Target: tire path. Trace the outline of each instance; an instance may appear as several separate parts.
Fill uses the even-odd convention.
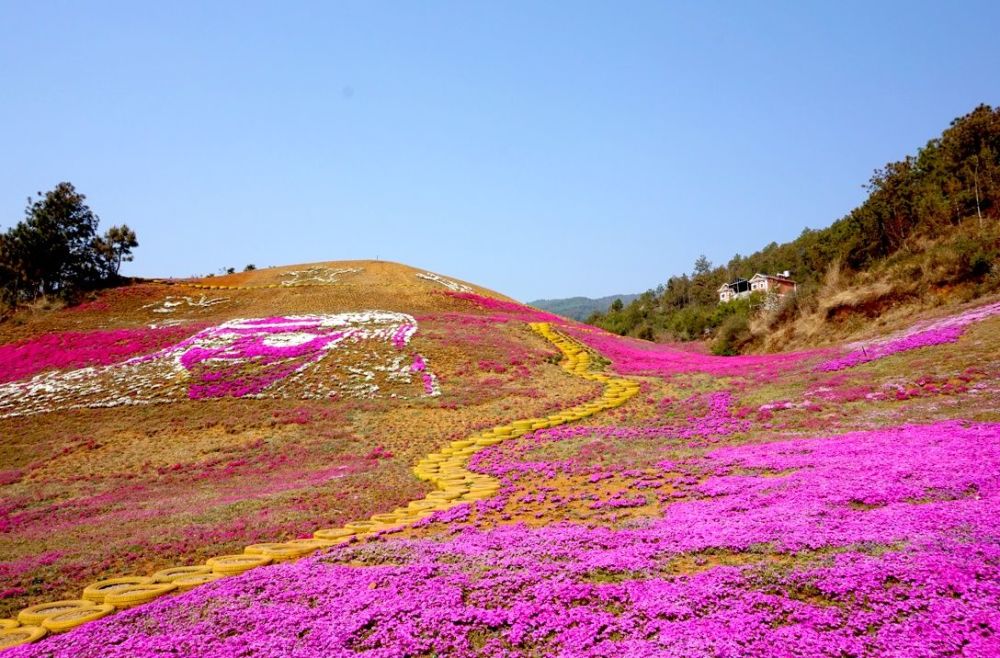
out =
[[[469,459],[481,450],[532,431],[566,424],[624,404],[639,391],[639,384],[627,378],[608,375],[596,369],[591,348],[542,322],[530,324],[531,329],[554,345],[564,355],[560,366],[573,376],[602,383],[605,388],[599,399],[561,410],[547,416],[516,420],[451,442],[436,452],[426,455],[413,468],[414,475],[436,486],[425,497],[386,513],[375,514],[367,520],[350,522],[341,527],[316,530],[312,538],[246,546],[243,554],[217,556],[200,565],[167,568],[148,576],[133,576],[99,581],[84,588],[82,599],[50,602],[31,606],[21,611],[16,619],[0,619],[0,649],[36,641],[50,632],[62,632],[122,609],[138,606],[167,594],[186,591],[205,583],[272,563],[298,559],[321,549],[405,526],[457,505],[490,498],[499,491],[499,480],[467,469]]]

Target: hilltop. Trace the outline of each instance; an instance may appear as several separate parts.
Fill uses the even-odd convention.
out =
[[[999,652],[1000,552],[996,539],[1000,514],[1000,302],[957,304],[897,323],[862,342],[767,355],[715,357],[690,344],[656,344],[622,337],[529,307],[470,283],[392,262],[346,261],[284,267],[202,279],[145,281],[100,292],[79,307],[24,310],[0,327],[0,618],[0,646],[35,641],[4,653],[13,657],[208,655],[391,656],[824,655],[990,655]]]

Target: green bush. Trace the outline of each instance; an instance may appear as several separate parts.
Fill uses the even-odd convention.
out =
[[[715,338],[712,343],[711,350],[713,354],[725,356],[739,354],[743,346],[750,341],[751,337],[747,316],[742,314],[733,314],[728,317],[720,327]]]
[[[954,240],[936,245],[926,252],[921,265],[925,278],[934,285],[952,285],[969,281],[977,281],[983,279],[993,270],[998,254],[996,246],[967,236],[962,236]]]

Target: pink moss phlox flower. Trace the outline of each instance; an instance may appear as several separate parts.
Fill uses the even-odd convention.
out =
[[[391,338],[392,344],[398,349],[403,349],[408,343],[417,329],[416,325],[412,323],[404,323],[394,332]]]
[[[565,326],[563,330],[599,352],[611,361],[614,369],[621,374],[650,375],[665,377],[683,373],[703,372],[719,377],[739,375],[751,376],[758,379],[772,379],[784,372],[798,368],[804,362],[827,352],[822,350],[778,354],[722,357],[703,354],[675,345],[654,343],[616,336],[596,329]]]
[[[563,318],[522,304],[500,300],[472,293],[446,291],[442,294],[450,297],[467,301],[484,310],[499,311],[518,320],[526,322],[548,322],[563,325],[568,322]]]
[[[13,382],[49,370],[60,370],[109,365],[140,354],[153,352],[186,338],[203,328],[203,325],[186,325],[173,327],[121,329],[103,331],[50,333],[26,340],[0,345],[0,383]]]
[[[856,343],[853,350],[846,355],[820,364],[815,370],[822,371],[837,371],[876,360],[899,353],[936,345],[956,342],[964,333],[969,325],[1000,314],[1000,302],[979,307],[956,315],[933,321],[919,322],[902,334],[888,338]]]
[[[464,504],[439,515],[449,531],[427,540],[384,536],[380,541],[341,546],[326,555],[259,569],[100,620],[6,654],[13,658],[98,656],[141,658],[181,653],[219,658],[253,655],[396,657],[433,654],[469,658],[485,655],[642,656],[761,658],[776,656],[990,656],[1000,654],[1000,550],[996,523],[1000,516],[1000,424],[945,421],[830,436],[721,448],[696,459],[663,463],[673,477],[682,476],[699,495],[663,502],[662,517],[619,529],[566,522],[534,527],[512,523],[481,530],[461,523],[466,515],[489,508]],[[528,454],[501,444],[478,453],[480,470],[519,475],[506,460]],[[743,559],[734,565],[714,564],[708,558],[737,552]],[[754,550],[765,545],[786,563],[776,566]],[[524,495],[513,481],[503,485],[504,495]],[[627,503],[638,498],[621,490],[613,498]],[[594,464],[578,464],[579,473],[596,472]],[[544,490],[546,504],[559,504],[552,491]],[[696,568],[677,569],[685,560]]]
[[[265,325],[259,321],[251,321],[253,328],[237,327],[210,335],[198,334],[202,344],[194,343],[180,355],[180,362],[186,370],[191,371],[200,381],[189,386],[189,396],[193,399],[228,396],[239,397],[258,394],[273,384],[315,362],[334,344],[350,335],[349,331],[322,331],[321,327],[303,323],[288,323],[271,317],[271,325]]]
[[[885,342],[868,345],[851,352],[845,356],[825,362],[816,367],[816,371],[836,371],[877,360],[897,353],[909,351],[935,345],[956,342],[964,332],[964,328],[956,326],[920,332]]]

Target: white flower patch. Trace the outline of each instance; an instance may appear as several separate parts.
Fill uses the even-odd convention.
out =
[[[430,272],[422,272],[415,275],[419,278],[435,282],[455,292],[461,292],[470,293],[474,292],[472,288],[466,285]]]
[[[234,320],[201,331],[187,339],[151,354],[132,358],[118,364],[37,375],[30,380],[0,385],[0,418],[28,415],[64,409],[162,403],[186,398],[197,399],[225,397],[324,399],[340,396],[373,398],[387,390],[392,397],[407,398],[440,395],[435,378],[423,356],[406,349],[418,325],[411,315],[381,310],[330,315],[310,315]]]
[[[218,298],[210,299],[203,295],[197,300],[187,296],[179,297],[168,296],[161,302],[157,302],[142,306],[142,308],[150,308],[152,313],[167,314],[172,313],[184,306],[195,308],[205,308],[226,302],[229,298]]]
[[[337,282],[337,278],[342,275],[360,273],[364,268],[343,268],[337,269],[325,267],[315,267],[304,270],[291,271],[282,275],[281,285],[288,287],[302,285],[332,284]]]

